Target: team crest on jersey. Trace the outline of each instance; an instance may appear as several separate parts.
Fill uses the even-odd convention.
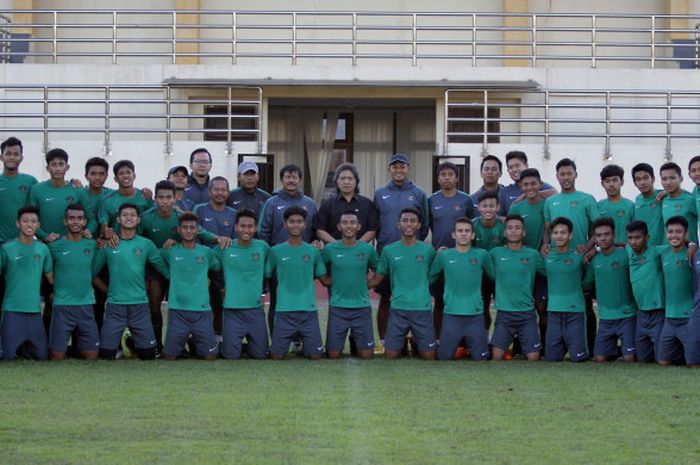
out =
[[[565,265],[570,266],[572,265],[573,261],[572,259],[568,258],[569,259],[565,259],[564,262]]]
[[[620,267],[620,263],[617,261],[612,261],[611,263],[611,267],[612,269],[616,269]]]
[[[361,252],[360,252],[356,254],[357,259],[359,260],[363,260],[365,258],[365,254]]]
[[[677,267],[679,268],[683,268],[684,266],[684,260],[682,259],[678,259],[676,262]]]
[[[570,206],[572,207],[576,207],[578,203],[575,201],[571,201]]]
[[[408,195],[408,200],[410,201],[414,201],[415,199],[416,198],[412,195],[410,195],[409,197]]]
[[[457,204],[454,206],[454,210],[459,211],[461,210],[461,205]]]
[[[259,261],[260,259],[260,254],[256,252],[251,255],[253,261]]]
[[[223,222],[223,225],[226,227],[230,226],[230,222],[227,220]]]
[[[471,266],[475,266],[477,263],[477,259],[475,258],[471,258],[469,259],[469,263]]]
[[[197,256],[195,259],[197,263],[203,263],[204,261],[204,257],[200,256]]]
[[[650,208],[656,208],[657,205],[655,201],[654,204],[653,202],[650,206]]]
[[[93,255],[92,254],[92,250],[88,248],[89,249],[84,249],[84,255],[89,256]]]
[[[135,255],[140,256],[142,253],[143,252],[141,248],[137,248],[133,250]]]
[[[681,210],[681,206],[680,204],[676,204],[675,206],[675,210]]]
[[[424,256],[422,255],[416,255],[415,260],[418,262],[423,262],[424,260]]]
[[[529,258],[525,257],[522,257],[524,258],[520,258],[522,259],[520,260],[522,264],[527,265],[529,264]]]
[[[72,196],[67,196],[66,199],[67,203],[73,203],[74,200]]]
[[[639,256],[639,260],[640,264],[645,264],[646,262],[646,258],[645,256],[641,256],[640,258]]]
[[[29,189],[27,188],[29,187],[22,185],[18,187],[18,190],[21,192],[25,192]]]
[[[617,214],[619,217],[623,217],[625,214],[624,210],[617,210]]]
[[[36,263],[37,263],[41,260],[41,256],[38,254],[34,254],[33,258],[35,262]]]
[[[310,256],[308,255],[303,255],[302,259],[303,259],[304,262],[309,262],[310,260]]]

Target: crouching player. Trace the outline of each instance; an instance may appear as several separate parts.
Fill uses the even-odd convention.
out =
[[[2,245],[3,272],[6,286],[2,307],[3,311],[0,326],[0,337],[2,341],[3,360],[13,360],[23,345],[22,355],[38,360],[46,360],[48,355],[47,339],[41,313],[40,289],[42,277],[45,276],[49,283],[53,283],[53,265],[51,255],[47,246],[41,242],[35,240],[34,237],[40,225],[38,207],[26,206],[18,209],[16,226],[19,230],[19,237]]]
[[[440,334],[438,356],[439,360],[453,360],[460,344],[464,341],[473,360],[487,360],[489,356],[488,333],[483,324],[483,314],[484,310],[481,292],[482,277],[484,273],[493,280],[493,266],[488,251],[471,247],[474,236],[473,226],[469,218],[463,217],[456,220],[452,236],[455,241],[455,248],[444,250],[436,255],[430,270],[430,281],[435,282],[442,273],[445,282],[444,293],[445,306]]]
[[[349,329],[352,332],[359,356],[364,359],[372,358],[374,347],[374,336],[372,322],[372,315],[367,284],[367,270],[376,270],[378,258],[375,248],[365,242],[356,240],[357,235],[362,227],[357,212],[349,211],[341,215],[337,227],[342,236],[341,240],[329,244],[323,251],[324,260],[330,272],[330,290],[329,311],[326,342],[326,350],[329,358],[335,359],[341,356]]]
[[[118,209],[117,217],[119,242],[115,247],[106,247],[99,250],[95,270],[98,274],[106,263],[110,278],[109,287],[97,276],[94,281],[95,285],[107,294],[107,303],[100,341],[100,358],[115,359],[124,330],[128,327],[131,332],[137,356],[142,359],[155,359],[157,354],[155,333],[152,325],[149,305],[145,287],[145,273],[146,263],[153,265],[158,272],[168,277],[168,269],[153,242],[135,233],[140,221],[140,210],[134,203],[123,203]]]
[[[314,279],[326,275],[326,268],[320,252],[310,244],[303,242],[303,235],[306,228],[307,212],[302,207],[289,206],[283,212],[284,226],[288,235],[288,240],[271,248],[265,272],[267,278],[276,277],[278,284],[277,291],[276,312],[272,336],[271,357],[277,360],[284,359],[290,344],[296,335],[300,335],[303,343],[303,354],[312,360],[319,360],[323,354],[323,346],[318,319],[315,297]]]
[[[192,213],[186,212],[179,216],[177,229],[181,242],[170,248],[161,249],[161,254],[169,269],[170,281],[168,296],[169,316],[165,343],[162,355],[164,359],[173,360],[182,353],[188,337],[191,333],[195,341],[197,356],[210,361],[218,357],[218,345],[214,332],[208,288],[208,274],[210,270],[215,271],[220,270],[220,266],[211,249],[196,242],[198,235],[198,217]]]
[[[99,334],[93,308],[95,304],[95,294],[92,286],[93,274],[93,263],[96,251],[96,244],[94,240],[85,238],[83,234],[88,222],[85,209],[82,204],[69,204],[63,217],[67,231],[65,235],[49,244],[54,264],[54,296],[49,339],[50,359],[55,360],[65,360],[69,340],[73,334],[73,343],[79,351],[81,357],[91,360],[97,359],[99,347]]]

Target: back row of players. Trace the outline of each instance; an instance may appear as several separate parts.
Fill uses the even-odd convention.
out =
[[[457,190],[458,169],[447,162],[438,167],[439,191],[429,197],[410,180],[410,162],[404,154],[393,155],[389,163],[390,183],[376,191],[373,202],[358,193],[359,176],[353,164],[340,165],[334,176],[338,193],[317,208],[301,191],[302,171],[292,164],[280,169],[281,190],[272,196],[257,188],[258,165],[246,161],[238,167],[239,188],[231,191],[225,177],[208,178],[213,158],[206,149],[196,149],[190,156],[191,173],[183,166],[173,167],[153,192],[134,188],[135,166],[125,159],[112,167],[118,190],[103,187],[110,169],[105,159],[92,158],[85,165],[86,188],[67,178],[68,154],[59,148],[45,154],[50,180],[41,183],[18,170],[23,158],[21,141],[11,137],[0,146],[4,168],[0,180],[0,235],[5,283],[1,329],[3,359],[14,359],[17,354],[38,358],[64,359],[70,337],[84,358],[115,358],[126,326],[131,329],[134,352],[143,359],[155,358],[161,347],[162,319],[160,308],[169,282],[169,321],[162,357],[177,358],[192,334],[198,357],[215,358],[220,354],[216,333],[222,334],[222,356],[240,358],[245,337],[250,358],[284,358],[290,343],[301,339],[305,356],[319,359],[324,351],[317,316],[313,283],[316,278],[331,289],[326,352],[332,359],[341,356],[349,330],[359,356],[369,358],[379,349],[391,358],[400,356],[409,330],[422,358],[451,359],[464,344],[474,360],[503,359],[516,339],[527,358],[587,360],[590,346],[597,361],[617,359],[700,365],[700,315],[693,297],[696,241],[698,188],[691,194],[681,189],[681,167],[669,162],[659,168],[663,190],[655,190],[653,167],[641,162],[631,172],[640,193],[634,203],[620,196],[625,172],[614,164],[600,171],[607,198],[599,202],[575,188],[576,164],[565,158],[555,165],[561,192],[542,181],[537,170],[528,168],[524,152],[510,152],[505,159],[513,185],[499,185],[503,165],[497,157],[487,156],[481,162],[482,187],[471,196]],[[375,348],[368,287],[382,295],[377,320],[380,343]],[[271,297],[267,326],[261,300],[264,277],[268,277]],[[700,184],[700,156],[689,163],[690,178]],[[40,288],[47,297],[44,314],[50,329],[48,341],[41,316]],[[494,295],[497,315],[490,341],[490,303]],[[598,327],[592,309],[594,287],[600,320]],[[432,246],[422,242],[432,232]]]

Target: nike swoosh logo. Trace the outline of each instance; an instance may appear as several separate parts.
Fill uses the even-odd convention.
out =
[[[233,201],[233,204],[236,205],[241,203],[243,201],[238,200],[240,201]]]
[[[205,221],[207,222],[215,220],[213,219],[215,218],[211,218],[205,217]]]
[[[182,260],[185,258],[183,257],[175,257],[175,260],[178,261]]]
[[[46,202],[54,200],[53,196],[52,198],[45,198],[45,201],[48,201]]]
[[[286,261],[290,259],[290,257],[282,257],[281,259],[282,261]]]
[[[382,195],[381,197],[382,199],[386,199],[390,197],[390,195]]]
[[[277,209],[280,210],[286,207],[283,205],[279,206],[277,206]]]
[[[68,251],[64,251],[63,250],[62,255],[68,255],[72,252]]]

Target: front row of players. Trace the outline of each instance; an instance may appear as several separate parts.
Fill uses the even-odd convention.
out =
[[[616,248],[613,219],[598,218],[592,228],[598,251],[586,266],[585,257],[572,247],[573,223],[565,218],[555,218],[550,225],[553,249],[545,256],[523,244],[525,230],[522,216],[507,216],[504,225],[505,245],[488,251],[473,247],[474,227],[469,218],[458,218],[453,231],[456,247],[438,252],[417,238],[422,221],[416,209],[402,210],[398,225],[402,239],[386,247],[380,258],[369,244],[355,240],[361,226],[355,212],[342,214],[338,226],[343,238],[320,251],[303,240],[307,211],[291,206],[283,214],[289,241],[270,248],[256,237],[256,216],[251,210],[238,211],[235,226],[237,240],[212,249],[198,243],[198,218],[189,212],[178,216],[180,242],[159,251],[151,241],[136,234],[141,219],[137,206],[127,203],[118,208],[119,235],[102,248],[82,234],[88,222],[83,206],[76,204],[67,207],[64,219],[67,229],[65,236],[47,245],[33,239],[40,225],[36,207],[22,207],[18,213],[19,238],[3,246],[4,271],[7,288],[0,331],[3,359],[12,360],[18,353],[36,359],[64,359],[70,337],[83,358],[115,358],[125,329],[130,330],[136,355],[145,360],[157,357],[157,346],[145,286],[147,270],[155,270],[169,280],[169,318],[162,358],[174,359],[181,355],[191,335],[198,357],[211,360],[219,356],[219,346],[214,333],[208,288],[208,271],[223,271],[225,283],[222,356],[233,360],[241,356],[244,337],[250,358],[284,358],[292,341],[300,335],[306,357],[319,360],[324,353],[313,285],[315,278],[330,288],[329,313],[325,351],[330,358],[340,357],[350,330],[361,358],[372,358],[374,341],[368,290],[389,278],[393,296],[385,345],[387,359],[400,357],[409,331],[413,334],[419,355],[425,359],[453,359],[459,347],[464,344],[473,360],[501,360],[516,337],[527,359],[561,361],[568,352],[570,361],[588,360],[584,290],[595,285],[600,321],[593,354],[597,361],[617,359],[700,365],[700,311],[694,301],[695,275],[700,272],[700,254],[693,258],[687,247],[688,223],[682,216],[673,217],[666,222],[667,246],[649,247],[646,222],[634,221],[626,227],[629,249]],[[537,314],[533,307],[533,286],[536,273],[548,277],[548,307],[544,346],[540,339]],[[262,299],[264,277],[278,280],[277,311],[270,350]],[[429,284],[444,279],[444,316],[438,344],[433,328]],[[496,316],[493,333],[489,342],[481,291],[483,275],[495,282]],[[42,275],[54,285],[54,305],[48,342],[41,317],[40,290]],[[95,322],[93,285],[107,293],[107,303],[101,335]],[[99,276],[105,265],[110,273],[108,285]]]

